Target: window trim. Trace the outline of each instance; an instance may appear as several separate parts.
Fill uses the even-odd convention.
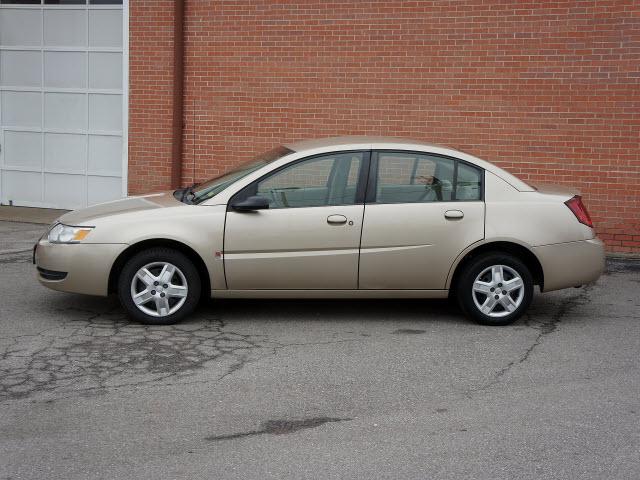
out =
[[[405,150],[393,149],[377,149],[371,151],[371,159],[369,165],[370,170],[365,197],[365,204],[378,204],[382,205],[399,204],[431,204],[452,203],[485,202],[485,169],[473,163],[452,156],[424,151]],[[453,197],[457,197],[457,186],[458,166],[459,162],[480,171],[480,198],[472,200],[460,200],[456,198],[447,201],[427,202],[409,202],[387,203],[376,201],[377,192],[379,159],[380,153],[412,154],[417,156],[421,155],[437,157],[454,161],[453,184]]]
[[[355,203],[328,205],[280,208],[276,210],[308,208],[320,208],[346,206],[364,205],[365,201],[366,182],[369,177],[371,154],[371,150],[355,149],[357,150],[339,150],[321,153],[303,157],[290,162],[283,165],[266,173],[239,190],[230,197],[227,203],[226,211],[234,211],[231,206],[235,202],[237,198],[243,195],[247,192],[246,197],[257,194],[257,185],[269,177],[283,170],[294,166],[298,164],[315,158],[326,157],[332,155],[337,155],[353,153],[362,153],[362,161],[356,186]]]

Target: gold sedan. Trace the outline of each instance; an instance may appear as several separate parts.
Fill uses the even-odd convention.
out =
[[[33,250],[39,281],[51,289],[95,295],[117,293],[129,316],[144,323],[173,324],[192,312],[203,294],[218,298],[440,298],[455,296],[465,314],[482,324],[505,325],[517,320],[528,308],[536,284],[542,292],[577,286],[597,280],[604,268],[604,249],[579,194],[566,188],[533,186],[487,162],[460,151],[410,140],[367,137],[344,137],[301,142],[276,148],[229,173],[189,188],[122,199],[65,214],[52,225]]]

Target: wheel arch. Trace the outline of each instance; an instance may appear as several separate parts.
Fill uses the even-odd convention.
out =
[[[139,252],[155,247],[164,247],[173,249],[182,253],[188,257],[193,263],[200,275],[203,294],[211,290],[209,271],[202,257],[191,247],[179,241],[165,238],[156,238],[152,239],[145,239],[130,245],[118,255],[111,268],[108,281],[108,293],[117,293],[117,282],[121,271],[127,261]],[[209,295],[203,295],[204,299]]]
[[[535,285],[539,285],[541,292],[544,288],[544,272],[541,262],[529,247],[519,243],[509,240],[494,240],[484,243],[475,245],[470,247],[457,258],[450,272],[447,282],[446,287],[451,294],[455,293],[455,286],[461,273],[470,261],[478,256],[489,252],[506,253],[512,254],[524,262],[531,273]]]

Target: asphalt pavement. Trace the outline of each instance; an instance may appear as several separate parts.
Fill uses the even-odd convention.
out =
[[[167,327],[145,326],[129,322],[115,298],[88,297],[51,291],[37,284],[29,250],[45,226],[0,221],[0,479],[460,479],[627,479],[640,478],[640,260],[609,261],[607,272],[594,286],[536,295],[528,316],[510,327],[497,328],[471,324],[447,301],[210,301],[185,323]]]

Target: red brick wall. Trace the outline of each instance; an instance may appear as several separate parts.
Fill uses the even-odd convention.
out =
[[[129,95],[129,157],[128,179],[129,193],[133,194],[171,188],[173,116],[173,91],[174,53],[173,49],[174,15],[174,0],[135,0],[130,3],[130,47],[129,56],[130,68]]]
[[[640,3],[636,0],[542,1],[538,0],[374,1],[283,1],[267,0],[221,1],[187,0],[185,30],[186,74],[183,183],[205,179],[279,143],[305,138],[347,134],[381,134],[415,138],[460,148],[503,167],[526,180],[578,186],[610,251],[640,253]],[[130,151],[141,146],[133,128],[156,123],[158,110],[149,110],[132,96],[132,108],[140,109],[137,116],[131,116]],[[156,88],[156,80],[132,69],[132,84],[146,84],[146,96]],[[147,161],[141,153],[135,156],[130,173],[133,183],[138,181],[137,167]],[[147,15],[139,5],[132,9],[131,26],[140,26],[135,14]],[[158,125],[157,140],[163,142],[169,139]],[[132,37],[132,54],[137,39]]]

